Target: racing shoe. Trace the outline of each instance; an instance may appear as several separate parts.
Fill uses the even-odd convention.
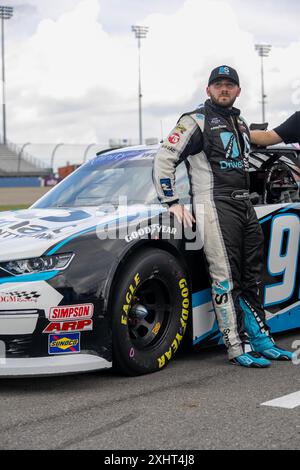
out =
[[[289,351],[280,348],[274,345],[270,348],[264,350],[259,353],[263,355],[263,356],[269,359],[285,361],[291,361],[293,356],[293,353]]]
[[[258,353],[254,352],[248,352],[234,358],[234,359],[230,360],[231,363],[235,365],[239,365],[250,368],[263,368],[267,367],[271,365],[271,362],[263,357]]]

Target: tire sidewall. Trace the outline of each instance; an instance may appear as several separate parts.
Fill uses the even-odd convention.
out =
[[[187,323],[191,304],[189,284],[187,278],[186,273],[179,260],[169,253],[159,249],[147,249],[130,260],[118,277],[115,287],[115,295],[113,296],[112,315],[113,348],[114,360],[122,371],[130,375],[138,375],[157,371],[163,369],[173,358],[183,340],[183,336],[187,327]],[[160,340],[144,350],[137,349],[134,345],[129,333],[128,322],[128,313],[134,301],[134,296],[143,282],[149,279],[156,279],[163,283],[167,290],[172,308],[169,320],[166,324],[163,331],[159,330]]]

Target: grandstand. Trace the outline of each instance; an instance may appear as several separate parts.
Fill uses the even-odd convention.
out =
[[[7,144],[0,144],[0,176],[5,176],[9,177],[16,176],[20,177],[25,176],[34,176],[39,177],[48,175],[52,173],[51,169],[47,167],[47,165],[32,156],[26,152],[23,151],[22,146],[18,146],[10,142],[5,143]]]

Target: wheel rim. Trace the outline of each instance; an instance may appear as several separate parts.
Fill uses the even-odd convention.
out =
[[[134,302],[131,307],[128,317],[128,328],[132,343],[136,349],[143,350],[155,348],[164,338],[170,322],[172,307],[170,303],[170,295],[165,283],[157,279],[148,279],[140,285],[135,295]]]

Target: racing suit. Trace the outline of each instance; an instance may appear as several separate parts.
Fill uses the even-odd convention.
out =
[[[228,350],[229,360],[244,354],[244,344],[249,340],[253,349],[257,351],[273,346],[273,341],[264,322],[265,314],[259,298],[259,291],[263,254],[263,234],[253,207],[249,198],[249,168],[248,157],[250,149],[249,130],[238,109],[220,107],[208,100],[195,111],[182,115],[176,126],[163,143],[155,158],[154,165],[154,180],[159,199],[169,206],[178,203],[179,199],[176,193],[175,180],[176,166],[184,160],[190,177],[193,200],[193,210],[203,238],[205,255],[207,259],[212,289],[212,297],[219,327]]]

